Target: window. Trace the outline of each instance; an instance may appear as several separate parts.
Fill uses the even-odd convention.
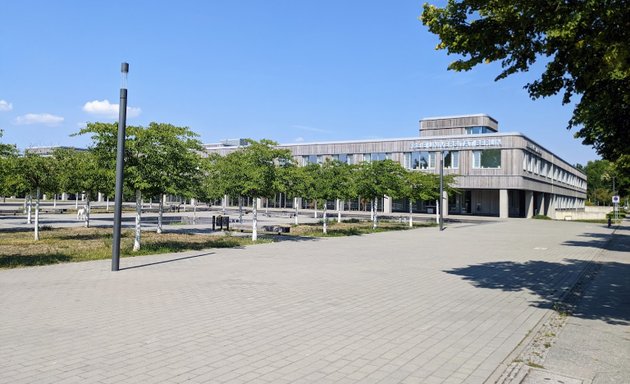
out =
[[[355,155],[353,154],[348,154],[346,163],[350,165],[355,164]]]
[[[404,154],[404,164],[407,169],[434,169],[436,166],[436,152],[409,152]]]
[[[339,161],[339,162],[348,164],[348,160],[349,156],[346,154],[335,154],[337,155],[333,155],[333,160]]]
[[[302,156],[302,165],[306,165],[314,163],[318,163],[318,156],[316,155],[304,155],[306,156]]]
[[[385,153],[380,152],[378,153],[370,153],[371,161],[381,161],[387,159],[387,154]]]
[[[459,167],[459,152],[457,151],[450,151],[444,158],[444,167],[448,169],[458,169]]]
[[[483,150],[473,151],[473,168],[481,169],[488,168],[501,168],[501,150],[497,149],[489,149]]]
[[[466,130],[466,134],[476,134],[495,133],[490,128],[483,126],[479,126],[475,127],[467,127]]]
[[[372,158],[371,160],[371,154],[367,153],[364,153],[363,156],[363,161],[366,162],[371,162]]]

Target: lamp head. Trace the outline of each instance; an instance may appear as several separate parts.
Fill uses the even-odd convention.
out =
[[[122,64],[121,62],[121,88],[127,89],[127,75],[129,71],[129,65],[127,62],[123,62]]]

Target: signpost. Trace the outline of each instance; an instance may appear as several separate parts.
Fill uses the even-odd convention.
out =
[[[615,220],[618,220],[618,205],[620,201],[620,196],[618,195],[613,195],[612,197],[612,201],[614,208],[614,212]]]

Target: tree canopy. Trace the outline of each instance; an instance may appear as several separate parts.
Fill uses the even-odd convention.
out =
[[[630,156],[630,59],[630,7],[626,0],[589,0],[577,1],[555,0],[542,1],[532,0],[449,0],[443,8],[426,3],[420,20],[441,40],[436,49],[445,49],[448,53],[464,56],[449,65],[449,70],[468,71],[478,64],[499,61],[503,69],[495,79],[499,80],[517,72],[527,72],[536,61],[546,62],[546,67],[540,78],[524,86],[533,99],[554,95],[563,92],[563,103],[570,103],[575,96],[578,100],[567,128],[578,127],[575,135],[587,145],[592,145],[603,158],[613,161]]]

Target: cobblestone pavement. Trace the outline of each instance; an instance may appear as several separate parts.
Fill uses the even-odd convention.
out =
[[[611,229],[593,224],[515,219],[483,224],[451,224],[443,232],[430,228],[353,237],[279,242],[236,249],[222,249],[122,259],[120,272],[111,272],[109,260],[0,271],[0,383],[463,383],[484,383],[549,311],[550,303],[575,282],[584,268],[599,252],[598,241],[610,237]]]

